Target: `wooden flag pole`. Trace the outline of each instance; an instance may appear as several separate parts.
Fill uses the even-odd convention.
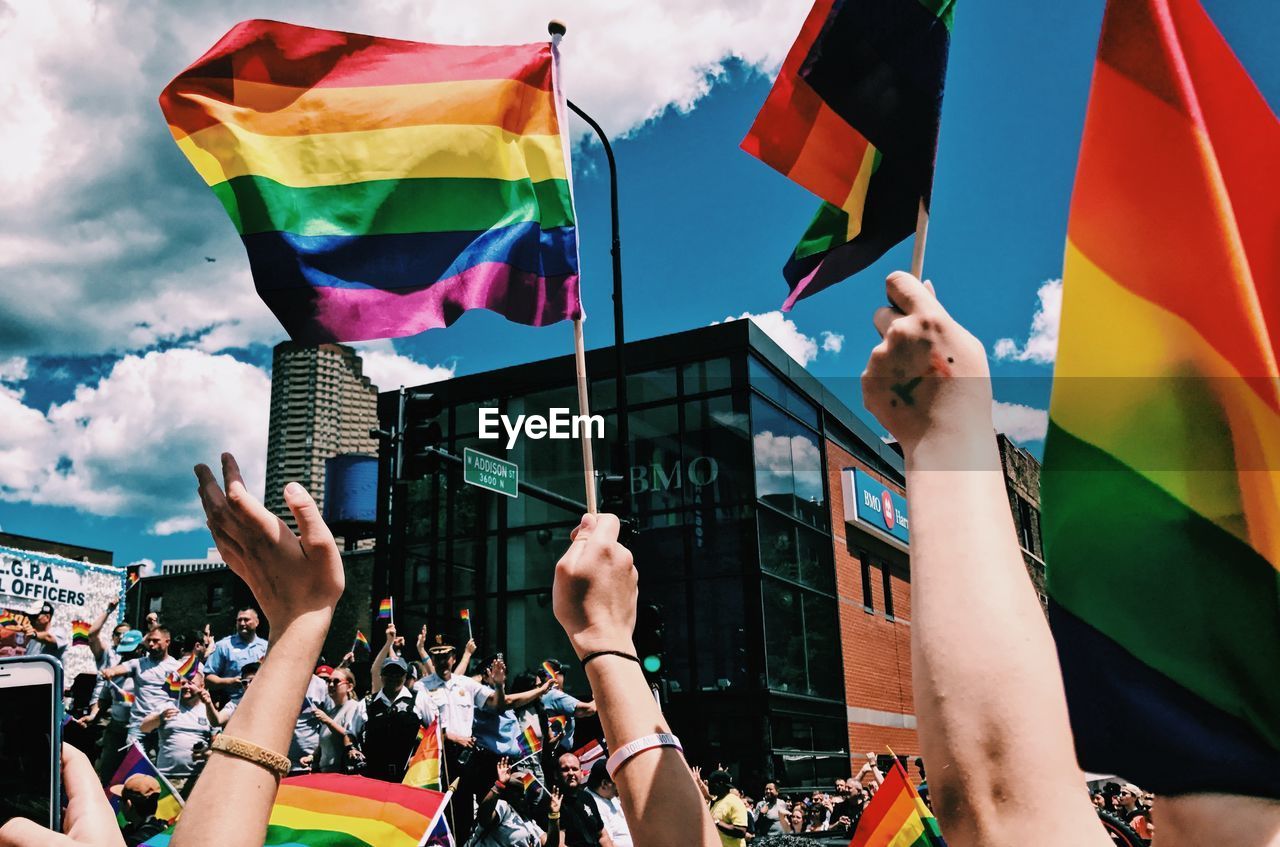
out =
[[[576,318],[574,322],[574,340],[576,373],[579,408],[579,414],[586,420],[589,416],[589,403],[583,331],[583,318]],[[588,514],[597,514],[594,466],[589,424],[582,433],[581,440],[583,457],[585,500]]]
[[[923,280],[923,266],[928,229],[929,217],[923,198],[920,198],[919,203],[916,229],[914,239],[910,273],[918,279]]]

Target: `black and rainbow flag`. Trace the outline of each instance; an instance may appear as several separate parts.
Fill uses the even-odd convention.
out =
[[[817,0],[742,147],[823,199],[823,203],[783,270],[791,291],[782,309],[860,271],[915,231],[920,203],[927,207],[931,192],[944,80],[954,14],[954,0]]]
[[[1069,218],[1060,335],[1043,472],[1043,523],[1051,620],[1060,656],[1080,765],[1089,771],[1118,773],[1157,793],[1223,792],[1280,798],[1280,347],[1280,123],[1197,0],[1110,0],[1103,24]]]

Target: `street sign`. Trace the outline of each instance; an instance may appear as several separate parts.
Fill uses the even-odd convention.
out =
[[[464,482],[500,494],[514,498],[518,496],[518,467],[516,463],[499,459],[469,448],[464,448]]]

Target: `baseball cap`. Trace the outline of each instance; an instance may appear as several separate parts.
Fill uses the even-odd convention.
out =
[[[388,657],[382,662],[381,669],[384,671],[393,667],[397,668],[402,672],[407,674],[409,669],[407,663],[402,659],[398,657]]]
[[[148,797],[159,794],[161,790],[159,782],[153,777],[143,774],[133,774],[121,784],[111,786],[109,790],[113,795],[120,797],[126,792],[144,797]]]
[[[319,676],[332,675],[334,669],[328,665],[319,665],[315,670],[315,675]]]
[[[116,649],[118,653],[126,653],[134,651],[141,645],[143,638],[143,634],[138,630],[134,629],[130,629],[122,635],[119,643]]]
[[[52,616],[55,612],[55,608],[49,601],[45,601],[37,614],[46,614]]]

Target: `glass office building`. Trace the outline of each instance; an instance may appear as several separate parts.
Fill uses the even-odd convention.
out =
[[[639,571],[640,603],[663,624],[664,654],[660,685],[669,719],[694,762],[724,762],[746,786],[772,779],[787,787],[829,785],[850,770],[846,674],[838,612],[833,533],[843,533],[842,518],[832,514],[828,441],[888,479],[902,482],[901,458],[754,325],[742,320],[626,345],[629,442],[624,457],[618,450],[613,350],[588,353],[591,411],[605,418],[605,437],[595,442],[596,469],[626,476],[639,532],[630,545]],[[374,584],[392,591],[401,627],[427,625],[465,639],[458,611],[469,608],[482,653],[502,651],[512,671],[535,667],[548,656],[566,660],[569,692],[585,694],[588,685],[550,608],[553,571],[581,514],[523,494],[513,499],[463,484],[461,467],[448,463],[425,478],[392,485],[389,458],[384,457],[382,542]],[[505,438],[479,438],[479,409],[494,406],[509,418],[578,407],[572,360],[567,357],[452,379],[425,387],[444,399],[442,447],[459,456],[467,447],[518,463],[521,479],[578,501],[584,497],[580,441],[521,438],[507,451]],[[398,394],[380,396],[380,419],[385,430],[397,423]]]

